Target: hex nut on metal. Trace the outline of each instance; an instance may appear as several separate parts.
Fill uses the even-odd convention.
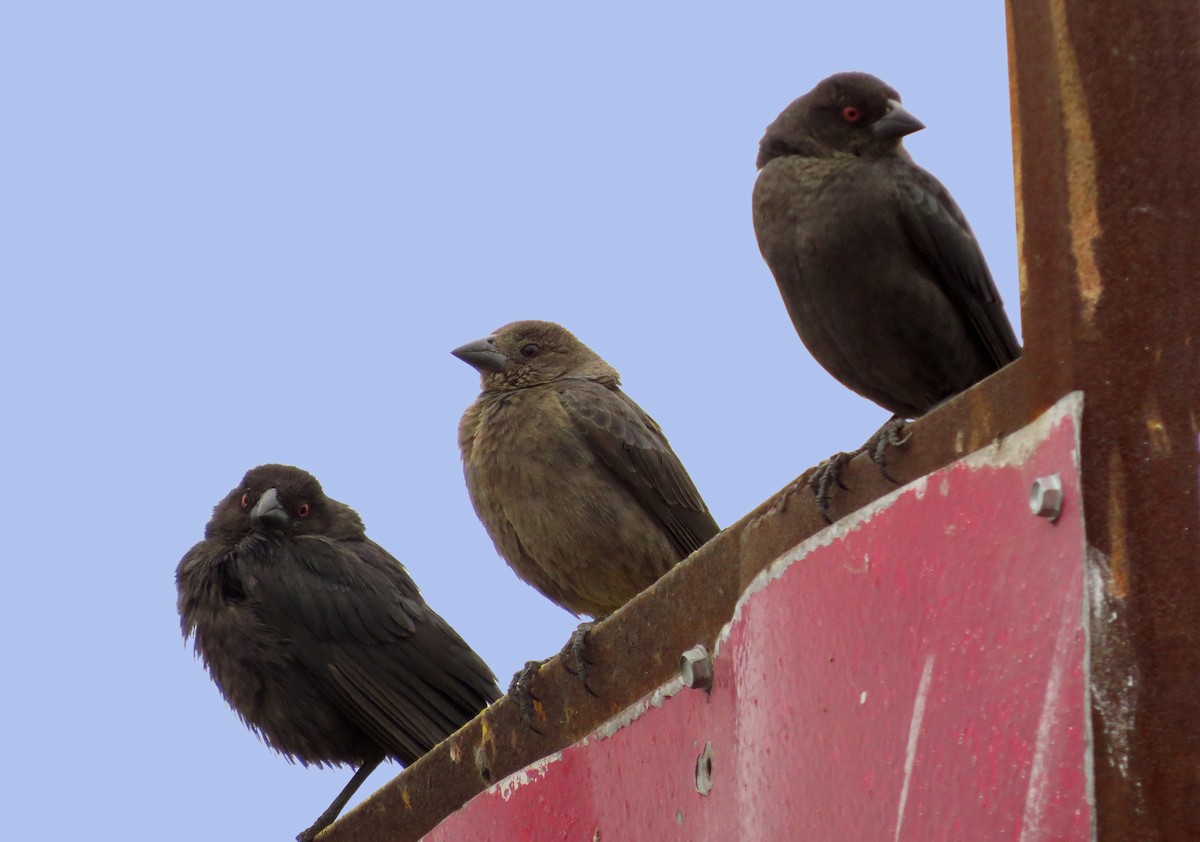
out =
[[[1029,503],[1032,513],[1039,517],[1047,518],[1052,522],[1056,521],[1061,513],[1063,502],[1063,488],[1061,480],[1058,474],[1052,474],[1047,476],[1036,479],[1032,484],[1029,497]]]
[[[705,645],[699,644],[682,653],[680,661],[680,673],[685,686],[695,689],[703,689],[707,692],[711,690],[713,682],[713,669],[712,660]]]
[[[706,741],[705,747],[697,760],[695,774],[695,784],[697,792],[703,796],[707,795],[713,789],[713,754],[711,741]]]

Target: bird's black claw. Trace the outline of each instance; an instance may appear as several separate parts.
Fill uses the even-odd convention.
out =
[[[878,466],[885,479],[895,484],[901,484],[891,474],[888,468],[886,456],[888,447],[901,447],[912,435],[901,435],[906,427],[906,422],[901,417],[893,417],[864,443],[862,450],[867,452],[872,462]]]
[[[833,473],[832,479],[819,475],[829,467],[829,463],[837,457],[832,457],[817,466],[817,470],[807,480],[802,477],[798,477],[786,486],[778,495],[773,505],[773,511],[781,514],[786,512],[793,496],[803,488],[812,488],[815,494],[822,483],[826,484],[826,491],[824,497],[827,506],[828,493],[831,482],[846,490],[839,477],[840,467]],[[828,522],[827,513],[823,510],[823,515]]]
[[[514,674],[508,689],[508,694],[515,704],[525,725],[538,734],[545,734],[538,725],[538,712],[541,707],[540,700],[533,691],[532,687],[534,678],[544,661],[530,660]]]
[[[844,490],[848,490],[841,478],[843,468],[857,453],[839,452],[819,464],[808,479],[807,484],[814,494],[818,511],[827,524],[832,524],[833,521],[829,513],[830,500],[834,486]]]
[[[565,670],[579,678],[588,692],[595,697],[600,696],[590,685],[588,681],[588,666],[590,662],[586,659],[587,636],[592,627],[603,618],[581,623],[573,632],[562,652],[562,663]]]
[[[842,480],[842,470],[859,453],[867,453],[872,462],[878,466],[885,479],[895,484],[901,484],[889,472],[886,455],[888,448],[902,446],[911,436],[902,435],[907,423],[901,417],[894,417],[887,422],[859,448],[851,452],[840,452],[819,464],[809,477],[807,484],[813,491],[819,513],[828,524],[833,522],[829,512],[829,506],[834,487],[849,490]],[[791,485],[784,495],[790,494]]]

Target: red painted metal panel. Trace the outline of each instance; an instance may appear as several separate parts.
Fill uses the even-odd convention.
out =
[[[1073,395],[1029,428],[893,494],[796,547],[751,583],[718,648],[711,695],[673,683],[591,737],[483,792],[425,837],[436,842],[536,840],[1084,840],[1092,837],[1089,793],[1083,543],[1078,474],[1079,397]],[[1034,479],[1056,473],[1062,480],[1064,502],[1057,522],[1032,514],[1027,496]],[[697,762],[711,743],[711,792],[697,792]]]

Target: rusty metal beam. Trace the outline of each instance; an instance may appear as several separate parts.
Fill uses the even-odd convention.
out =
[[[1194,150],[1200,128],[1200,15],[1194,0],[1131,3],[1126,0],[1007,0],[1024,337],[1031,408],[1045,407],[1073,388],[1085,392],[1082,450],[1085,512],[1094,612],[1090,622],[1097,829],[1100,840],[1200,840],[1200,506],[1197,499],[1200,372],[1200,161]]]

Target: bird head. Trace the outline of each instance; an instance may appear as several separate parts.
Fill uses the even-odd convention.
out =
[[[822,81],[811,91],[789,104],[767,129],[761,142],[757,165],[760,169],[773,158],[791,155],[810,157],[834,157],[838,156],[879,157],[903,155],[902,138],[923,128],[924,124],[902,107],[899,94],[879,79],[866,73],[850,72],[836,74]]]
[[[268,464],[251,469],[242,480],[216,507],[206,530],[206,537],[220,537],[235,542],[252,534],[283,535],[323,535],[334,539],[361,537],[363,530],[361,520],[352,509],[326,496],[316,478],[305,471],[291,466]]]
[[[593,380],[615,386],[619,380],[617,372],[601,358],[563,327],[552,322],[527,320],[510,323],[489,336],[456,348],[451,353],[480,372],[483,391],[501,391],[531,387],[569,378]]]

